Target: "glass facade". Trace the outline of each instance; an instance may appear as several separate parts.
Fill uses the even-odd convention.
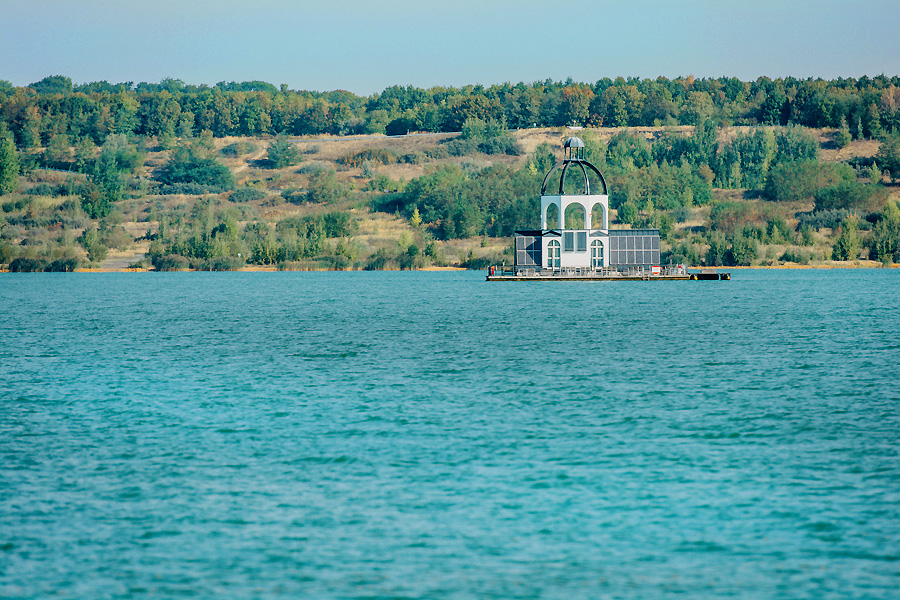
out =
[[[542,258],[541,237],[535,236],[526,236],[518,235],[515,239],[515,266],[542,266],[543,263]]]
[[[660,240],[658,230],[609,230],[609,266],[651,266],[660,264]]]

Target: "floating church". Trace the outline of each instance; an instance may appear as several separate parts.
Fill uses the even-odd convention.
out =
[[[523,280],[597,279],[602,280],[647,279],[697,279],[701,277],[688,273],[684,265],[660,266],[660,234],[658,229],[609,229],[609,199],[606,181],[601,172],[585,158],[585,144],[579,137],[571,137],[564,143],[564,159],[553,166],[544,178],[541,188],[541,229],[516,231],[513,266],[489,267],[488,281]],[[578,219],[584,218],[580,228],[566,228],[566,210],[573,206]],[[566,192],[567,175],[574,174],[575,184]],[[601,189],[592,189],[591,173],[595,182]],[[728,274],[721,274],[724,280]]]

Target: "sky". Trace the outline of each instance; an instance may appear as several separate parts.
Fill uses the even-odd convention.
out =
[[[275,0],[0,0],[0,79],[22,87],[50,75],[70,76],[76,84],[105,80],[111,82],[158,82],[168,76],[194,85],[259,80],[300,90],[328,91],[342,89],[366,96],[396,84],[422,87],[572,80],[591,84],[604,77],[737,77],[746,81],[762,76],[824,77],[900,76],[900,3],[896,0],[592,0],[332,0],[319,2]]]

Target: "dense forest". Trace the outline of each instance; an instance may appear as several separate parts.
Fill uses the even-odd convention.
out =
[[[579,126],[588,157],[608,176],[616,226],[652,226],[660,229],[669,261],[711,265],[870,259],[882,262],[900,261],[900,211],[896,205],[900,158],[900,78],[818,79],[606,79],[589,85],[570,81],[422,89],[396,86],[367,98],[343,91],[321,93],[291,90],[259,81],[195,87],[169,78],[157,84],[75,84],[67,77],[53,75],[22,89],[0,80],[0,263],[12,270],[65,270],[104,263],[110,252],[135,250],[136,264],[161,270],[189,268],[232,269],[249,263],[287,268],[415,268],[446,263],[474,267],[510,259],[502,240],[516,229],[537,226],[540,180],[557,159],[569,126]],[[391,237],[377,234],[377,228],[394,227]],[[435,134],[409,138],[408,132]]]
[[[503,121],[511,128],[575,126],[603,127],[697,125],[711,118],[721,125],[799,125],[811,128],[847,128],[854,138],[873,137],[900,129],[900,76],[826,80],[761,77],[751,83],[725,77],[714,79],[602,79],[593,84],[553,81],[485,86],[419,88],[394,86],[367,98],[344,91],[323,92],[295,91],[263,82],[220,83],[213,87],[188,85],[178,79],[167,79],[157,84],[96,82],[75,86],[67,76],[51,76],[20,89],[0,80],[0,116],[22,149],[47,145],[57,134],[76,139],[88,137],[100,145],[112,133],[173,138],[209,131],[214,136],[306,135],[399,134],[409,131],[458,132],[468,118]]]

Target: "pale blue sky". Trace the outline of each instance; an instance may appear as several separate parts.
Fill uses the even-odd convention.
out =
[[[457,0],[453,1],[339,0],[320,2],[277,0],[0,0],[0,78],[23,86],[49,75],[67,75],[77,83],[104,80],[157,82],[169,76],[194,84],[254,80],[318,91],[345,89],[365,96],[394,84],[424,87],[567,79],[591,83],[603,77],[733,76],[749,81],[761,75],[834,78],[900,74],[900,2],[896,0],[621,0],[617,2],[578,0]]]

